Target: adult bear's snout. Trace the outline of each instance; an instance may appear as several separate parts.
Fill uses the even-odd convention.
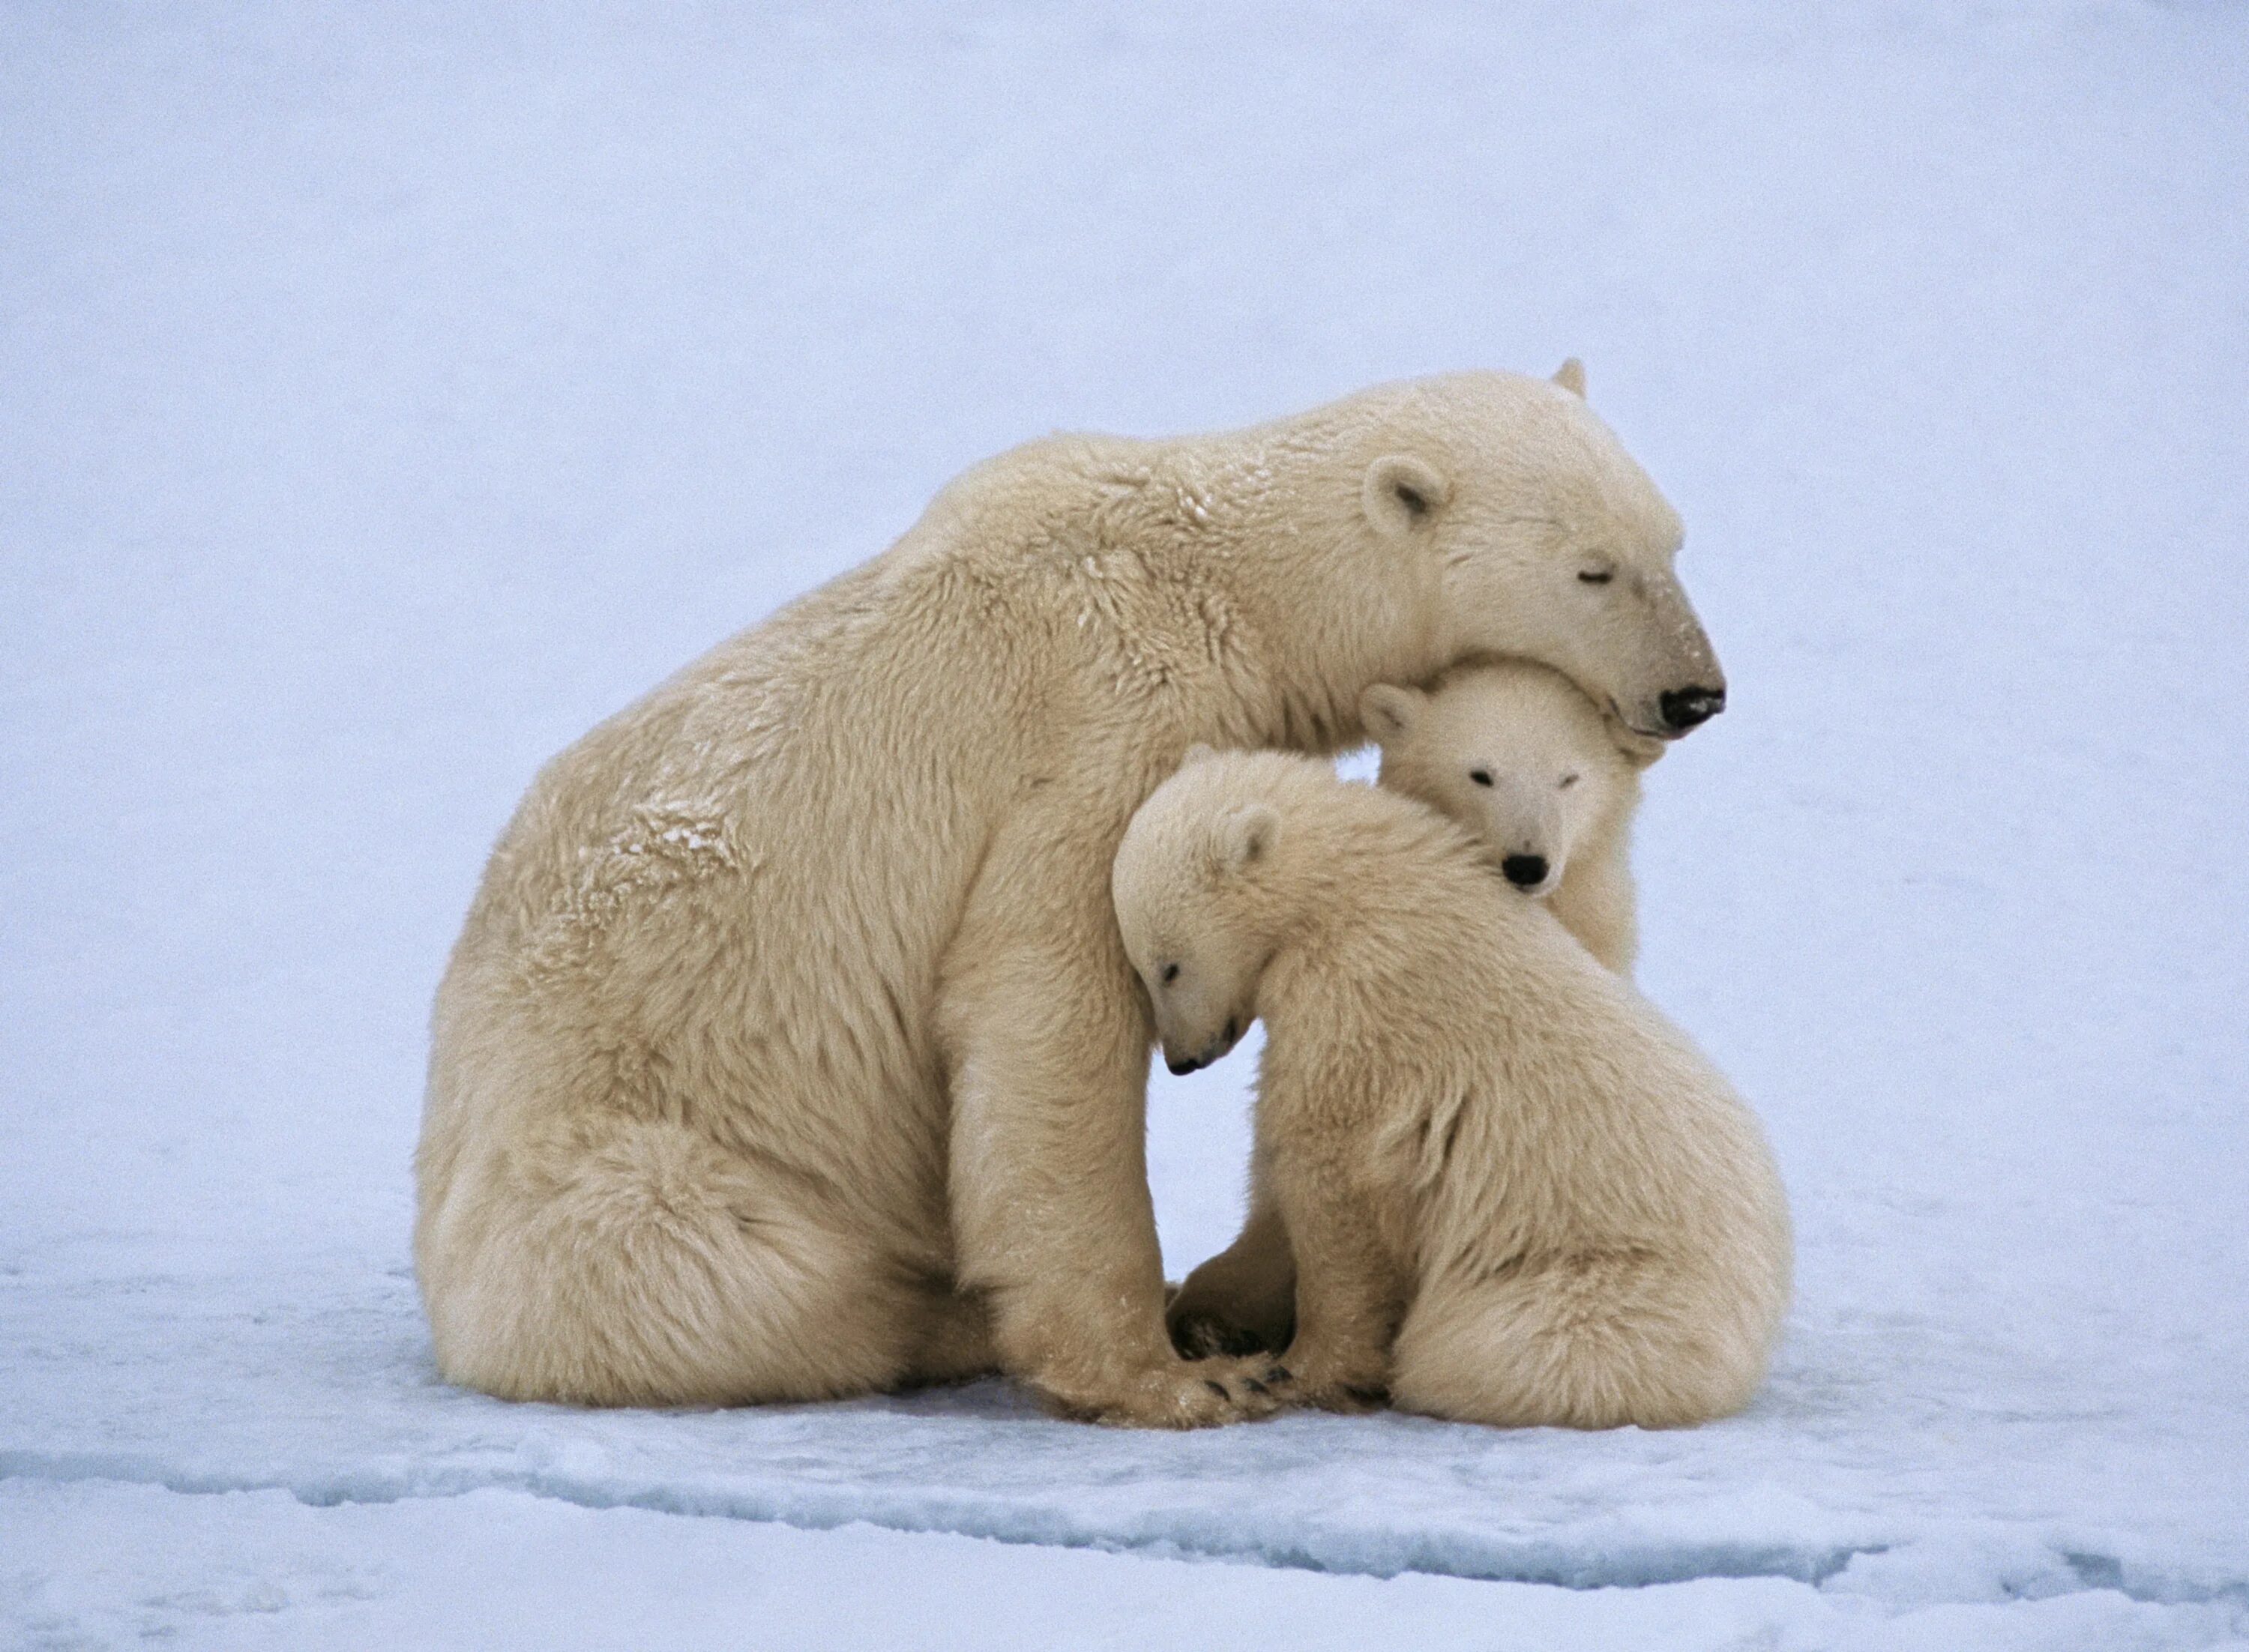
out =
[[[1685,732],[1723,711],[1726,697],[1724,689],[1695,686],[1682,689],[1663,691],[1659,697],[1659,709],[1667,728],[1675,732]]]
[[[1198,1070],[1200,1063],[1190,1058],[1167,1056],[1166,1062],[1168,1072],[1176,1076],[1184,1076]]]

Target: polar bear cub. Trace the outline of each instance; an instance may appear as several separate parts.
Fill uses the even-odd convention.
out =
[[[1667,1020],[1570,937],[1550,912],[1492,878],[1481,846],[1441,814],[1393,792],[1342,781],[1316,758],[1195,751],[1131,820],[1113,867],[1112,893],[1127,953],[1148,994],[1166,1059],[1182,1071],[1215,1059],[1259,1017],[1267,1024],[1255,1121],[1261,1176],[1296,1253],[1294,1335],[1283,1355],[1296,1400],[1345,1409],[1392,1399],[1404,1409],[1502,1425],[1687,1425],[1739,1409],[1761,1380],[1788,1295],[1792,1248],[1785,1197],[1758,1125],[1723,1079]]]
[[[1491,865],[1525,895],[1544,899],[1555,917],[1610,970],[1629,977],[1637,950],[1636,897],[1629,859],[1630,831],[1640,797],[1640,775],[1663,751],[1662,742],[1635,734],[1606,715],[1564,675],[1530,661],[1510,660],[1455,669],[1427,691],[1387,684],[1369,688],[1360,700],[1365,724],[1381,749],[1380,785],[1437,808],[1478,838]]]
[[[1629,978],[1637,952],[1636,891],[1629,859],[1631,831],[1640,795],[1640,774],[1661,755],[1663,743],[1635,734],[1601,711],[1567,676],[1534,661],[1517,658],[1456,667],[1427,690],[1389,684],[1372,686],[1360,696],[1361,720],[1381,750],[1380,785],[1446,813],[1477,840],[1491,868],[1545,908],[1604,967]],[[1189,1354],[1269,1352],[1285,1345],[1292,1326],[1294,1272],[1286,1230],[1270,1200],[1262,1162],[1252,1160],[1248,1220],[1233,1244],[1194,1270],[1167,1306],[1167,1322],[1177,1346]]]

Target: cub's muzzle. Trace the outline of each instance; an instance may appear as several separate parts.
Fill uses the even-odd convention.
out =
[[[1166,1066],[1173,1075],[1183,1076],[1213,1064],[1229,1052],[1238,1041],[1241,1029],[1239,1017],[1229,1017],[1221,1032],[1207,1042],[1192,1055],[1173,1053],[1167,1044],[1165,1049]]]
[[[1502,873],[1508,881],[1519,888],[1528,889],[1535,888],[1545,881],[1550,866],[1544,857],[1533,854],[1514,854],[1504,857],[1501,864]]]

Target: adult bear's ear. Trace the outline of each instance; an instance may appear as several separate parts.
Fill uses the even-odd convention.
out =
[[[1419,689],[1391,684],[1374,684],[1363,691],[1358,706],[1364,727],[1378,744],[1386,747],[1408,735],[1427,702],[1427,695]]]
[[[1414,456],[1400,454],[1378,458],[1370,467],[1363,484],[1362,504],[1370,523],[1385,537],[1402,537],[1431,525],[1448,498],[1449,488],[1443,476],[1429,463]]]
[[[1551,382],[1582,400],[1586,396],[1585,370],[1581,360],[1573,356],[1565,360],[1551,376]]]
[[[1263,860],[1270,853],[1279,833],[1280,823],[1276,812],[1263,805],[1248,805],[1228,812],[1217,821],[1214,858],[1221,871],[1235,874]]]

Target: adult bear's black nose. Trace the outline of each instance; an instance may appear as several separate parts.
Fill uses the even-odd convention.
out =
[[[1547,875],[1548,862],[1543,856],[1526,854],[1509,855],[1503,860],[1501,868],[1504,876],[1513,884],[1524,888],[1532,888],[1542,882]]]
[[[1197,1070],[1200,1064],[1192,1059],[1172,1057],[1166,1057],[1166,1066],[1171,1073],[1176,1076],[1185,1076]]]
[[[1725,689],[1695,686],[1682,689],[1664,691],[1659,698],[1660,711],[1667,727],[1675,731],[1686,731],[1723,711],[1725,702]]]

